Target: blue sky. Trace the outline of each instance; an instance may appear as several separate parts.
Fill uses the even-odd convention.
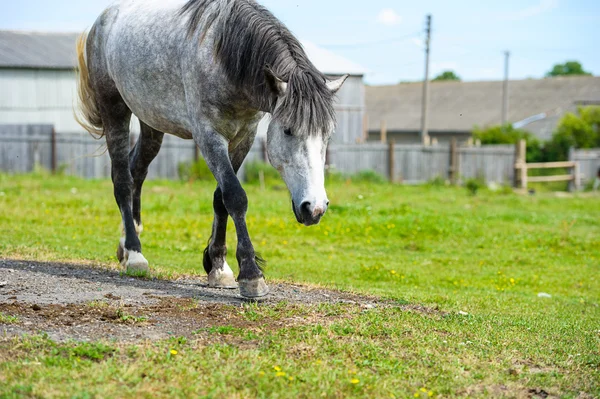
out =
[[[260,0],[299,37],[335,52],[366,68],[369,72],[366,79],[369,84],[391,84],[422,79],[424,62],[423,47],[425,15],[431,13],[433,17],[432,58],[432,76],[446,69],[452,69],[465,80],[500,80],[503,74],[503,52],[508,49],[512,53],[510,73],[512,79],[540,78],[556,63],[573,59],[581,62],[588,71],[600,76],[600,0],[505,0],[501,1],[445,0],[400,1],[384,0],[355,1],[347,0]],[[113,0],[19,0],[0,0],[0,29],[51,31],[78,31],[90,26],[101,10]]]

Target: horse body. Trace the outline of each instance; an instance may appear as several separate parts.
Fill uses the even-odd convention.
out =
[[[105,68],[128,107],[140,119],[155,129],[173,134],[185,139],[191,139],[194,128],[192,118],[206,120],[217,127],[220,134],[231,140],[249,124],[255,124],[264,114],[228,81],[218,62],[214,58],[214,36],[211,30],[202,31],[203,41],[199,41],[198,34],[189,40],[185,20],[177,14],[186,1],[135,1],[129,0],[113,6],[101,16],[94,30],[93,41],[98,51],[93,54],[99,60],[90,64]]]
[[[260,297],[268,293],[246,226],[247,197],[236,175],[254,140],[258,123],[266,112],[272,114],[267,146],[271,163],[279,170],[291,193],[294,213],[298,221],[307,225],[318,223],[328,206],[324,185],[324,162],[326,145],[334,127],[332,97],[346,77],[330,83],[308,60],[296,39],[266,10],[252,0],[213,0],[165,1],[124,0],[107,9],[98,19],[87,36],[83,35],[78,44],[80,71],[81,124],[90,132],[105,137],[111,159],[115,198],[121,212],[124,231],[117,253],[120,261],[130,270],[147,270],[148,263],[141,252],[141,190],[149,165],[160,149],[164,132],[195,141],[218,183],[213,202],[215,213],[212,236],[204,255],[204,266],[209,276],[209,284],[216,287],[238,287],[226,259],[225,233],[228,217],[232,216],[238,237],[237,259],[240,267],[239,286],[243,297]],[[129,151],[129,123],[132,112],[141,120],[141,134],[134,148]]]

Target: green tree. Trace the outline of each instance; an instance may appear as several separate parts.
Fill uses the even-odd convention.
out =
[[[549,160],[557,161],[562,160],[567,160],[570,147],[581,148],[589,148],[600,147],[600,106],[589,106],[578,108],[578,115],[573,113],[567,113],[560,121],[556,130],[553,135],[551,140],[546,145],[546,155]]]
[[[461,81],[461,78],[452,71],[448,70],[443,72],[434,78],[433,81]]]
[[[547,77],[566,76],[572,76],[581,75],[588,76],[592,74],[585,71],[580,63],[576,61],[568,61],[563,64],[556,64],[546,75]]]
[[[515,144],[522,139],[526,140],[527,144],[527,162],[542,162],[544,159],[544,155],[542,149],[542,144],[536,137],[526,130],[513,128],[512,124],[508,124],[503,126],[499,125],[483,129],[476,127],[473,131],[473,137],[480,140],[482,144]]]

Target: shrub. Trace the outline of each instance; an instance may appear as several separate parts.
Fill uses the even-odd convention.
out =
[[[387,179],[376,172],[372,170],[366,170],[356,173],[349,178],[354,182],[370,183],[379,184],[387,183]]]
[[[480,140],[482,144],[515,144],[523,139],[527,141],[527,162],[540,162],[544,161],[544,156],[542,143],[528,131],[521,129],[516,129],[510,124],[502,126],[500,125],[483,129],[475,128],[473,132],[473,137]]]
[[[470,178],[465,181],[465,186],[471,195],[475,196],[478,192],[481,189],[486,187],[485,181],[481,178]]]
[[[446,179],[445,179],[438,175],[434,178],[429,180],[427,183],[428,186],[433,187],[444,187],[450,184],[449,183]]]
[[[262,172],[264,175],[265,182],[274,182],[281,183],[282,179],[276,169],[275,169],[268,163],[263,162],[259,161],[255,161],[246,163],[244,173],[245,181],[249,183],[258,183],[260,180],[260,173]]]
[[[573,113],[567,113],[560,121],[556,130],[553,135],[551,140],[547,143],[545,150],[547,159],[555,161],[567,160],[570,148],[572,147],[581,148],[592,148],[600,146],[600,106],[590,106],[588,107],[579,107],[577,115]]]
[[[178,168],[178,172],[179,176],[182,181],[195,181],[199,180],[204,181],[210,181],[215,179],[207,164],[204,159],[200,158],[200,159],[194,162],[183,162],[179,164]]]

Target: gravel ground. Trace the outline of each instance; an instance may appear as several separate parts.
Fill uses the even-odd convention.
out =
[[[214,326],[232,326],[242,328],[267,329],[314,322],[315,317],[332,318],[315,310],[303,318],[279,319],[265,325],[264,320],[259,323],[250,322],[244,315],[244,304],[249,302],[241,297],[238,290],[219,290],[208,288],[205,278],[189,278],[174,280],[146,280],[123,276],[117,271],[68,264],[5,260],[0,260],[0,316],[16,316],[16,320],[0,319],[0,332],[5,338],[27,334],[45,333],[57,341],[111,339],[119,341],[137,341],[147,339],[160,339],[172,336],[198,336],[199,332]],[[283,302],[291,306],[307,306],[328,303],[347,303],[349,310],[363,311],[379,305],[378,299],[361,297],[352,294],[291,284],[270,284],[271,293],[259,302],[259,306],[274,306]]]

